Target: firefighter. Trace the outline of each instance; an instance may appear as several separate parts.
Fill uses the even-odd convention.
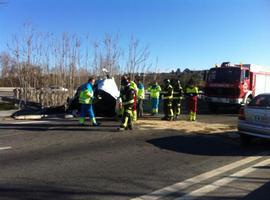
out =
[[[173,93],[173,88],[171,84],[169,79],[165,79],[164,81],[163,98],[163,102],[164,118],[163,116],[162,120],[167,120],[172,121],[173,119],[173,111],[172,107]]]
[[[183,92],[183,91],[180,80],[175,79],[173,82],[173,86],[174,90],[173,97],[172,105],[173,109],[174,117],[175,120],[179,119],[179,117],[181,113],[181,103],[183,96],[182,98]]]
[[[122,90],[120,92],[120,96],[122,100],[123,113],[121,125],[119,129],[120,130],[125,130],[130,129],[131,131],[133,127],[132,118],[132,112],[134,105],[134,100],[135,90],[130,87],[130,82],[126,75],[121,78],[121,86]]]
[[[186,94],[188,97],[188,102],[189,116],[189,120],[191,121],[195,121],[196,119],[197,109],[198,93],[199,95],[198,88],[199,87],[196,87],[194,82],[193,79],[190,79],[187,86],[186,90]]]
[[[134,92],[134,103],[132,111],[132,119],[133,121],[137,121],[137,97],[138,89],[137,85],[134,81],[129,78],[131,77],[128,77],[128,78],[130,85],[131,89],[134,90],[135,94]]]
[[[88,81],[88,82],[81,86],[81,90],[79,94],[79,101],[81,108],[79,121],[81,125],[85,125],[85,118],[88,113],[89,117],[89,118],[93,125],[94,126],[99,126],[99,123],[96,122],[96,120],[93,109],[93,103],[94,95],[93,86],[95,82],[95,78],[94,77],[90,77]]]
[[[157,82],[156,80],[150,87],[148,87],[147,91],[150,92],[151,103],[152,109],[152,113],[150,114],[154,115],[158,114],[159,103],[159,99],[161,90],[161,88]]]
[[[145,97],[145,93],[144,86],[140,79],[138,77],[137,80],[137,85],[138,89],[137,96],[137,117],[142,117],[143,115],[143,102]]]

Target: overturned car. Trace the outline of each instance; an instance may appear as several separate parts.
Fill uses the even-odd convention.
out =
[[[112,117],[116,115],[117,100],[120,94],[119,90],[113,78],[107,78],[105,79],[97,80],[94,86],[93,85],[94,95],[94,102],[93,100],[94,107],[93,105],[94,111],[96,116],[111,117]],[[69,100],[68,101],[68,105],[67,112],[72,113],[77,113],[80,111],[79,96],[81,89],[81,87],[79,87],[76,92],[74,96],[74,97]]]

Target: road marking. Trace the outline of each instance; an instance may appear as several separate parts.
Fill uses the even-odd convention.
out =
[[[0,150],[5,150],[12,149],[12,147],[11,146],[7,146],[5,147],[0,147]]]
[[[261,166],[265,166],[270,164],[270,158],[250,167],[246,168],[231,175],[227,177],[221,179],[215,182],[208,185],[204,186],[197,190],[191,192],[181,197],[174,199],[175,200],[193,200],[206,195],[206,194],[218,189],[219,188],[228,184],[240,178],[257,170],[259,170],[255,167]]]
[[[251,156],[238,161],[232,163],[221,167],[202,174],[189,179],[187,179],[182,182],[180,182],[153,192],[149,194],[145,195],[136,198],[130,199],[133,200],[156,200],[163,197],[167,196],[170,194],[175,193],[179,191],[189,187],[195,184],[197,184],[208,179],[234,169],[259,159],[263,158],[264,155],[268,155],[270,153],[268,152],[264,152],[262,153],[261,153],[256,156]]]
[[[14,136],[18,136],[16,135],[22,136],[26,134],[30,134],[27,132],[28,133],[20,132],[21,133],[16,133],[2,134],[4,135],[0,134],[0,138]]]
[[[11,122],[5,123],[1,123],[1,125],[7,125],[12,124],[12,125],[27,124],[44,124],[45,123],[46,124],[51,122],[49,121],[13,121]]]

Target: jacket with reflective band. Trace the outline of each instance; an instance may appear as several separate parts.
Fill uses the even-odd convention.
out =
[[[130,88],[134,90],[136,95],[137,95],[138,89],[137,85],[134,81],[130,81]]]
[[[199,93],[198,87],[192,87],[188,86],[186,89],[186,95],[191,96],[197,96]]]
[[[149,92],[150,92],[150,97],[153,98],[159,98],[160,94],[161,88],[158,84],[155,84],[151,86],[146,90]]]
[[[181,99],[183,94],[183,90],[181,86],[182,85],[178,85],[174,87],[173,98],[174,99]]]
[[[139,83],[138,86],[138,95],[137,93],[138,99],[144,99],[145,97],[144,85],[141,83]]]
[[[122,104],[125,106],[129,105],[132,106],[133,106],[134,102],[134,100],[135,90],[130,87],[130,85],[125,87],[121,90],[120,95],[120,96],[122,100]]]
[[[164,92],[163,98],[166,99],[172,99],[173,97],[173,87],[169,84],[165,86],[164,89],[163,94]]]
[[[93,86],[89,83],[86,83],[86,84],[82,86],[82,89],[79,96],[79,103],[82,104],[91,104],[93,99],[94,93],[92,87]]]

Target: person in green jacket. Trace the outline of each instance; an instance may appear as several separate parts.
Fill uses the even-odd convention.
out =
[[[154,115],[158,114],[159,100],[161,89],[161,88],[157,82],[156,80],[150,87],[148,87],[147,91],[150,92],[151,101],[152,109],[152,115]]]
[[[137,117],[143,117],[143,102],[145,97],[145,93],[144,86],[140,79],[138,77],[137,79],[137,86],[138,90],[137,95]]]
[[[197,108],[198,100],[199,91],[198,87],[196,87],[194,80],[191,78],[188,83],[187,87],[186,88],[186,92],[185,92],[188,97],[188,104],[189,116],[189,120],[192,121],[196,121],[197,112]]]
[[[95,82],[95,78],[94,77],[90,77],[88,81],[88,82],[81,86],[81,90],[79,94],[79,102],[81,106],[80,116],[79,121],[81,125],[85,125],[85,119],[86,115],[89,115],[89,118],[93,125],[94,126],[99,126],[99,123],[97,123],[93,109],[93,103],[94,95],[93,86]]]

